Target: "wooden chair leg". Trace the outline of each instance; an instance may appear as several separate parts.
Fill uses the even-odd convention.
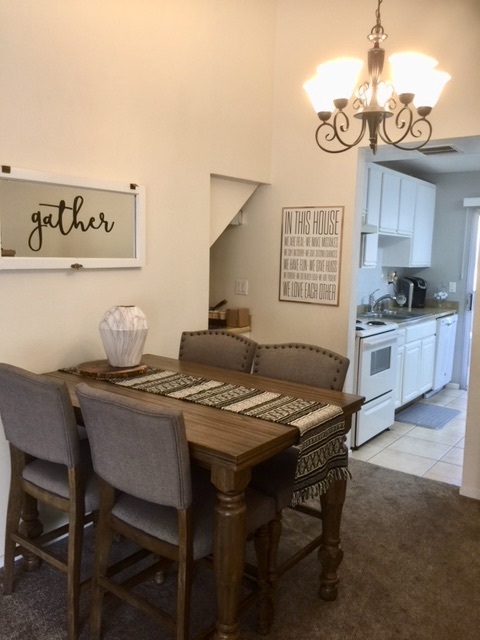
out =
[[[74,477],[73,470],[69,469],[70,483],[70,493],[71,497],[70,501],[67,568],[67,610],[68,640],[77,640],[80,628],[79,614],[80,594],[80,578],[84,523],[85,518],[83,492],[77,482],[77,486],[73,485],[72,481]],[[80,474],[76,474],[77,479]]]
[[[177,584],[176,631],[176,640],[186,640],[189,636],[190,611],[191,599],[191,589],[193,573],[193,540],[189,531],[189,526],[191,526],[191,515],[184,511],[179,511],[178,516],[179,536],[180,544],[178,564]]]
[[[189,636],[189,625],[191,596],[191,584],[193,571],[192,566],[188,567],[186,563],[179,563],[177,581],[177,627],[176,640],[186,640]]]
[[[254,541],[257,563],[257,578],[259,589],[259,596],[257,602],[257,632],[262,635],[267,635],[273,622],[274,614],[273,590],[269,580],[270,540],[270,530],[269,523],[255,530]]]
[[[12,479],[9,495],[7,511],[5,539],[4,564],[4,586],[3,591],[5,595],[11,594],[13,591],[14,570],[16,543],[12,540],[12,534],[18,530],[21,515],[22,503],[22,492],[18,482]]]
[[[96,531],[95,554],[92,580],[90,614],[89,629],[89,640],[100,640],[101,634],[102,610],[103,604],[104,588],[99,584],[102,577],[107,575],[107,570],[110,551],[113,541],[113,531],[100,515],[98,527]]]
[[[19,533],[29,538],[36,538],[43,534],[43,526],[39,518],[38,504],[36,499],[32,496],[24,492],[20,525],[19,526]],[[28,572],[37,570],[43,562],[41,558],[29,550],[23,550],[23,562],[22,566],[23,570]]]

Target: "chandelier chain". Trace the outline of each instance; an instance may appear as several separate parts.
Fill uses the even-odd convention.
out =
[[[375,12],[376,19],[376,23],[374,27],[372,27],[371,31],[371,35],[382,35],[384,34],[384,30],[382,25],[381,22],[380,5],[382,4],[383,0],[378,0],[378,4],[377,8]]]

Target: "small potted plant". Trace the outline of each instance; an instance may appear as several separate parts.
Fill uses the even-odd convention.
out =
[[[443,302],[448,298],[448,293],[447,293],[445,285],[442,283],[438,289],[434,292],[433,296],[435,300],[436,300],[439,307],[441,307]]]

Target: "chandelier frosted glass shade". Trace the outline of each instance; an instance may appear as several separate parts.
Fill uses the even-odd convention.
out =
[[[328,61],[318,66],[316,75],[305,83],[304,87],[308,94],[316,112],[332,112],[335,107],[334,101],[340,99],[349,99],[355,88],[361,68],[363,67],[363,62],[355,58],[339,58],[339,59]]]
[[[421,107],[428,107],[433,108],[437,103],[445,84],[452,78],[448,73],[434,69],[438,64],[437,60],[429,56],[414,52],[406,52],[390,55],[389,60],[392,72],[392,80],[397,94],[414,94],[413,102],[416,108]]]
[[[390,64],[392,75],[392,80],[396,90],[397,94],[408,93],[415,93],[421,84],[422,80],[434,67],[438,65],[438,61],[429,56],[414,52],[404,52],[390,55],[388,59]]]
[[[413,103],[417,109],[417,110],[422,107],[428,107],[433,108],[437,103],[445,85],[452,77],[446,72],[438,70],[432,70],[428,77],[425,77],[422,86],[419,86],[413,100]]]

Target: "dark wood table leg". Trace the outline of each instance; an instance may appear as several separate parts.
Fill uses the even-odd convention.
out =
[[[39,514],[37,500],[28,494],[24,494],[23,505],[19,530],[21,534],[31,538],[39,537],[43,532],[43,525],[39,518]],[[40,558],[27,550],[22,549],[23,561],[23,569],[26,571],[34,571],[40,566],[41,562]]]
[[[318,552],[318,556],[321,564],[320,585],[319,595],[323,600],[330,601],[335,600],[338,594],[338,581],[337,570],[343,558],[343,552],[340,546],[340,531],[342,511],[345,500],[347,480],[336,480],[330,486],[326,493],[321,496],[322,516],[322,541]]]
[[[254,543],[257,561],[257,581],[259,590],[257,604],[257,632],[261,635],[268,635],[274,619],[274,608],[273,585],[269,578],[270,556],[270,534],[271,528],[268,523],[256,529],[254,536]]]
[[[213,560],[217,601],[217,619],[214,640],[240,640],[238,613],[239,596],[245,561],[246,523],[246,511],[244,490],[250,478],[250,472],[242,473],[243,478],[216,473],[212,469],[212,480],[218,490],[215,514],[214,551]]]

